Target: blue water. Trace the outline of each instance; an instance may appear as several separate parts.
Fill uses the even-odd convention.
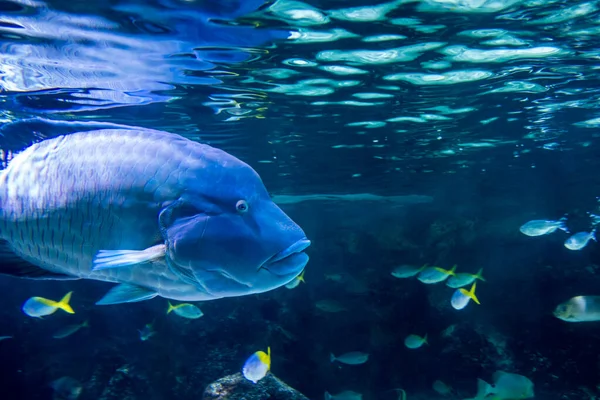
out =
[[[565,232],[533,238],[520,234],[519,227],[531,219],[557,219],[567,213],[572,232],[590,229],[590,213],[597,213],[600,193],[598,141],[600,122],[600,1],[483,0],[313,1],[32,1],[0,1],[0,145],[3,164],[30,143],[63,134],[117,125],[145,127],[172,132],[225,150],[255,168],[276,201],[280,195],[281,207],[303,228],[312,242],[305,283],[296,288],[199,304],[205,315],[196,322],[167,317],[164,299],[120,306],[93,306],[110,285],[98,282],[38,282],[1,277],[0,335],[15,336],[0,343],[0,399],[50,399],[49,381],[68,375],[84,384],[80,399],[200,399],[207,383],[241,370],[244,360],[257,349],[273,348],[273,374],[312,399],[351,389],[369,399],[396,399],[393,388],[405,388],[409,399],[439,399],[431,384],[438,378],[455,389],[448,398],[473,398],[478,377],[489,381],[496,369],[522,374],[534,381],[537,399],[591,399],[598,395],[598,323],[570,324],[552,317],[555,306],[576,295],[600,295],[599,247],[594,241],[578,252],[564,249]],[[460,313],[450,307],[451,288],[392,278],[390,271],[400,264],[428,264],[472,273],[483,267],[486,280],[477,286],[481,305],[471,304]],[[34,321],[19,310],[31,295],[58,299],[72,289],[77,315],[58,314]],[[357,367],[332,365],[328,355],[356,350],[371,353],[368,363]],[[61,341],[51,338],[55,330],[89,317],[91,326]],[[430,345],[412,352],[404,347],[403,340],[410,333],[429,335]],[[323,314],[315,305],[322,299],[335,299],[348,310]],[[137,330],[155,320],[157,335],[141,342]],[[298,196],[333,195],[305,202]],[[444,337],[441,332],[455,324],[454,332]]]

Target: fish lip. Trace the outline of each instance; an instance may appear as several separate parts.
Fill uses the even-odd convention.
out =
[[[263,265],[264,267],[268,267],[268,266],[284,259],[294,254],[303,252],[306,248],[310,246],[311,241],[305,238],[299,240],[284,250],[276,254],[266,261]]]
[[[312,242],[305,237],[305,238],[299,240],[293,244],[282,251],[276,254],[263,263],[259,269],[264,269],[276,275],[285,276],[290,275],[290,271],[280,272],[277,271],[276,264],[280,263],[291,258],[300,256],[300,254],[305,254],[304,251]],[[300,271],[296,271],[291,274],[297,275]],[[301,264],[305,265],[306,261]]]

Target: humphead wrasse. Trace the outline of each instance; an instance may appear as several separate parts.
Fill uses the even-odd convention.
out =
[[[131,129],[106,129],[75,133],[46,140],[32,145],[14,157],[0,174],[0,273],[20,277],[38,279],[88,279],[119,283],[97,303],[110,304],[146,300],[156,296],[183,301],[200,301],[265,292],[288,284],[301,273],[309,259],[304,250],[311,244],[304,232],[271,199],[258,174],[248,165],[224,151],[169,133],[139,128]]]

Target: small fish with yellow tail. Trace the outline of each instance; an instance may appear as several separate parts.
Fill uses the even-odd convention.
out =
[[[300,275],[299,275],[287,284],[284,286],[288,289],[293,289],[297,287],[300,283],[300,282],[305,283],[306,283],[304,279],[305,270],[303,270]]]
[[[53,336],[54,339],[62,339],[67,337],[70,336],[78,331],[82,328],[87,327],[89,327],[89,322],[90,321],[86,320],[82,322],[83,323],[69,325],[63,328],[58,330]]]
[[[455,272],[457,267],[455,264],[449,271],[443,268],[434,266],[425,268],[424,270],[420,272],[417,278],[420,281],[426,284],[433,284],[441,282],[447,279],[448,277],[456,275]]]
[[[472,299],[476,304],[480,304],[480,302],[476,296],[475,292],[476,288],[476,282],[474,282],[471,287],[471,289],[467,291],[466,289],[462,288],[457,289],[454,293],[451,299],[451,304],[453,308],[457,310],[461,310],[465,308]]]
[[[69,292],[59,301],[55,301],[40,297],[32,297],[26,301],[22,307],[22,311],[27,315],[31,317],[40,318],[55,313],[59,309],[71,314],[75,313],[69,303],[73,292]]]
[[[168,301],[168,307],[167,314],[173,312],[177,315],[189,319],[198,319],[204,315],[200,309],[196,306],[192,304],[188,303],[184,303],[173,305]]]
[[[264,378],[269,371],[271,366],[271,354],[270,347],[268,347],[267,352],[259,351],[256,352],[247,359],[244,365],[242,370],[243,374],[246,379],[255,383]]]
[[[398,279],[408,278],[412,277],[418,274],[426,268],[427,264],[419,267],[412,265],[402,265],[395,268],[391,271],[391,275]]]
[[[427,334],[423,337],[413,334],[409,334],[405,339],[404,343],[407,348],[412,349],[416,349],[421,347],[425,344],[428,344],[427,338]]]
[[[448,279],[446,283],[447,286],[455,289],[466,286],[473,283],[476,280],[485,281],[485,279],[482,275],[483,267],[478,272],[474,274],[470,273],[458,273]]]

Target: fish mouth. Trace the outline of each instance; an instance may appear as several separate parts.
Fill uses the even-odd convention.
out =
[[[283,276],[294,274],[297,275],[304,267],[308,261],[308,255],[304,251],[312,242],[306,238],[304,238],[299,240],[287,248],[268,259],[261,267],[276,275]]]

